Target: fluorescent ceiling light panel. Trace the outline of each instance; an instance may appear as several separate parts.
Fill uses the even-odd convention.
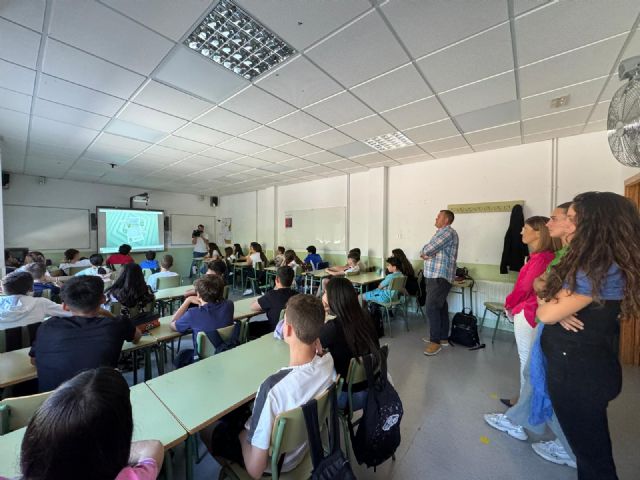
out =
[[[252,80],[290,57],[295,51],[290,45],[267,29],[239,7],[228,0],[220,0],[214,8],[187,38],[184,43],[190,48],[248,80]]]
[[[414,145],[414,143],[401,132],[395,132],[374,137],[364,140],[364,143],[378,151],[385,151],[392,150]]]

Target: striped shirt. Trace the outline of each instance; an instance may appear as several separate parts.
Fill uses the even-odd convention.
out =
[[[437,230],[431,239],[422,249],[421,253],[430,257],[424,260],[424,274],[425,278],[444,278],[452,284],[455,278],[456,263],[459,243],[457,232],[450,226],[448,225]]]

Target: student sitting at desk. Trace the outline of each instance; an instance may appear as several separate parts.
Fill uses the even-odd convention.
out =
[[[157,291],[158,278],[171,277],[178,276],[178,273],[171,271],[173,264],[173,256],[168,254],[164,255],[161,261],[161,268],[160,272],[152,274],[148,277],[146,282],[153,291]]]
[[[104,260],[103,256],[100,254],[94,254],[90,256],[89,260],[92,266],[75,274],[77,276],[83,276],[87,275],[98,276],[106,276],[110,274],[107,271],[103,266]]]
[[[26,272],[32,275],[34,281],[33,286],[33,297],[42,297],[44,291],[49,291],[49,299],[55,300],[55,297],[59,295],[60,291],[60,287],[56,284],[50,281],[46,281],[45,278],[46,267],[41,263],[31,263],[25,266]]]
[[[126,381],[117,370],[110,368],[99,368],[83,372],[59,386],[34,414],[30,421],[23,438],[20,462],[22,479],[73,479],[82,478],[128,480],[152,480],[157,478],[162,465],[164,454],[164,447],[158,440],[131,441],[133,430],[132,410],[129,387]]]
[[[124,341],[139,341],[141,334],[129,319],[114,316],[100,308],[105,303],[104,282],[99,276],[85,276],[70,278],[64,285],[61,292],[64,310],[72,312],[72,316],[54,316],[43,322],[38,331],[37,337],[29,352],[38,374],[39,391],[44,392],[52,390],[82,371],[103,366],[116,367]]]
[[[304,260],[304,264],[311,265],[313,270],[315,270],[318,268],[318,264],[322,262],[322,258],[317,252],[316,247],[311,245],[312,246],[308,246],[306,250],[308,253]]]
[[[80,252],[76,249],[70,248],[72,249],[67,249],[64,253],[64,261],[59,265],[59,269],[62,270],[65,275],[68,274],[68,269],[71,267],[90,267],[91,265],[89,259],[80,260]]]
[[[274,266],[277,268],[287,265],[285,263],[285,248],[282,246],[278,246],[277,249],[277,253],[274,259]]]
[[[267,317],[267,322],[250,322],[250,337],[258,337],[270,332],[273,332],[279,321],[281,312],[285,307],[289,299],[299,293],[291,288],[294,279],[294,270],[290,267],[285,266],[278,268],[276,273],[275,284],[275,289],[269,291],[254,301],[251,306],[252,310],[258,312],[264,311]],[[263,328],[265,323],[267,328]]]
[[[115,267],[121,265],[125,265],[130,263],[134,263],[134,259],[130,255],[132,248],[129,244],[122,244],[119,248],[117,254],[113,254],[107,258],[106,264],[111,267]]]
[[[152,273],[156,273],[160,271],[160,267],[158,262],[156,259],[156,251],[147,251],[145,254],[145,260],[140,263],[140,267],[143,269],[148,269],[152,271]]]
[[[225,277],[227,272],[227,267],[225,262],[221,260],[213,260],[215,261],[208,262],[205,267],[206,268],[205,275],[216,276],[222,278],[225,285],[227,284]],[[192,296],[196,294],[195,288],[189,290],[184,293],[184,297]]]
[[[323,356],[317,355],[319,344],[318,339],[325,320],[325,314],[321,300],[313,296],[300,294],[293,297],[288,301],[283,330],[284,341],[289,345],[290,359],[289,366],[273,374],[264,381],[258,390],[251,415],[238,436],[238,420],[242,413],[237,411],[225,417],[221,421],[202,431],[201,437],[207,446],[212,455],[226,458],[243,464],[251,478],[260,478],[265,471],[269,471],[269,450],[273,425],[278,414],[301,406],[330,387],[336,378],[333,359],[330,353]],[[282,466],[282,472],[290,471],[297,466],[304,457],[306,446],[302,446],[286,454]]]
[[[233,256],[233,261],[245,261],[245,256],[241,246],[239,243],[235,243],[233,247],[233,253],[232,258]]]
[[[354,252],[350,252],[347,257],[347,263],[346,267],[330,267],[325,270],[328,274],[333,276],[337,275],[356,274],[360,273],[360,268],[358,264],[360,259],[358,255]]]
[[[262,283],[265,279],[265,275],[264,271],[260,272],[256,271],[256,265],[260,263],[263,267],[267,267],[268,260],[262,249],[261,245],[257,242],[251,242],[248,256],[246,258],[247,265],[253,269],[247,273],[249,277],[253,276],[258,279],[258,281]],[[254,292],[250,287],[243,292],[244,296],[250,295]]]
[[[29,251],[25,256],[24,261],[24,265],[17,269],[19,271],[27,271],[28,264],[37,263],[41,263],[45,267],[44,280],[47,282],[52,282],[54,279],[46,269],[47,261],[45,257],[41,252],[37,251]]]
[[[398,296],[398,291],[390,289],[391,283],[395,278],[403,276],[400,271],[401,263],[396,257],[389,257],[386,261],[386,267],[389,273],[380,283],[377,289],[363,293],[362,298],[366,301],[375,301],[383,303],[391,302],[396,300]]]
[[[155,301],[155,297],[149,286],[146,284],[142,270],[138,264],[132,263],[124,266],[122,272],[116,279],[110,288],[106,292],[107,298],[109,302],[119,302],[123,307],[130,308],[145,306]]]
[[[197,333],[201,331],[208,332],[222,328],[233,324],[234,306],[233,302],[223,299],[224,281],[220,276],[206,275],[194,282],[196,296],[188,296],[174,315],[170,326],[172,330],[182,333],[192,330],[193,334],[194,356],[195,354]],[[194,304],[197,308],[189,308]]]
[[[43,321],[47,316],[68,316],[71,314],[65,311],[61,305],[57,304],[46,298],[39,298],[28,295],[33,289],[34,280],[31,274],[27,272],[16,272],[9,273],[2,281],[3,291],[5,296],[0,297],[0,330],[23,326]]]

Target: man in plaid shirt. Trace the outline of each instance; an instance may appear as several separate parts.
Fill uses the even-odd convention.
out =
[[[450,226],[454,220],[454,213],[448,210],[441,210],[436,217],[435,225],[438,229],[430,241],[422,248],[420,257],[424,260],[424,271],[426,295],[426,302],[425,307],[430,326],[430,336],[424,351],[424,355],[431,356],[435,355],[441,351],[442,346],[448,346],[449,328],[450,324],[448,310],[447,297],[455,277],[456,263],[459,242],[457,232]]]

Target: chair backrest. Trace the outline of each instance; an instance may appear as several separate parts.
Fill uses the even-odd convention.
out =
[[[80,267],[69,267],[67,268],[67,272],[69,276],[73,276],[79,272],[89,267],[85,266],[82,266]]]
[[[366,371],[364,365],[363,357],[357,357],[350,360],[349,368],[345,379],[348,393],[348,403],[349,407],[348,412],[352,414],[352,386],[367,381]],[[374,366],[374,375],[378,375],[380,371],[380,362],[377,356],[383,354],[388,357],[388,345],[383,345],[380,352],[376,354],[368,354],[372,356],[372,363]]]
[[[269,452],[271,456],[272,475],[275,480],[279,478],[278,471],[278,465],[280,456],[284,454],[295,450],[308,441],[308,435],[303,412],[301,407],[296,408],[279,414],[275,419],[271,434],[271,446]],[[331,401],[330,393],[336,393],[334,389],[330,387],[316,397],[318,412],[318,421],[321,431],[321,435],[326,434],[328,419],[331,412]]]
[[[38,394],[22,397],[8,398],[0,401],[0,434],[2,435],[18,429],[27,426],[34,413],[51,394],[53,392],[46,392]]]
[[[404,292],[407,279],[407,277],[403,275],[393,278],[389,287],[391,291],[392,290],[400,292]]]
[[[255,262],[253,266],[256,271],[262,271],[264,270],[264,266],[263,262]]]
[[[161,277],[157,278],[157,290],[161,290],[163,289],[179,287],[180,285],[180,275],[175,275],[173,276]]]
[[[196,339],[196,352],[201,359],[210,357],[215,355],[215,346],[211,342],[207,336],[206,333],[201,331],[202,332],[198,332]],[[217,329],[217,331],[223,341],[223,342],[227,342],[231,339],[234,329],[234,325],[230,325],[230,326]],[[241,329],[242,332],[242,326]]]
[[[41,295],[40,296],[49,300],[51,300],[51,294],[52,290],[48,288],[46,288],[41,291]]]
[[[148,268],[143,268],[142,270],[145,280],[148,279],[149,276],[153,274],[153,273],[152,269]]]
[[[31,346],[36,335],[38,329],[42,322],[37,322],[32,324],[0,330],[0,353],[12,351]]]
[[[225,300],[228,299],[230,291],[230,286],[226,284],[223,290],[223,297]]]

